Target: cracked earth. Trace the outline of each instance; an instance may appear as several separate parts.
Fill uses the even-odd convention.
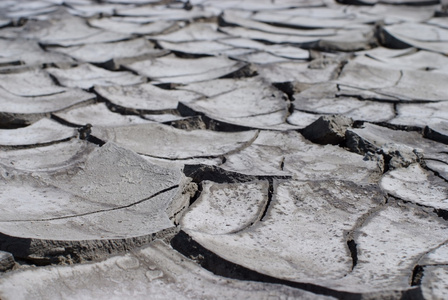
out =
[[[448,292],[448,1],[424,0],[190,0],[2,0],[0,6],[0,299],[447,299]]]

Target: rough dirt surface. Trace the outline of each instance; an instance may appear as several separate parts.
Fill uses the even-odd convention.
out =
[[[14,299],[446,299],[448,290],[448,0],[86,0],[2,0],[0,10],[0,300]]]

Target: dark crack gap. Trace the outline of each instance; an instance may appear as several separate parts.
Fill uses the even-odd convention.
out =
[[[348,240],[347,243],[348,248],[349,248],[352,259],[352,270],[355,268],[358,262],[358,255],[357,246],[356,242],[352,239],[350,240]]]

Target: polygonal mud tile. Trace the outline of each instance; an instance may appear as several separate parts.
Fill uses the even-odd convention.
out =
[[[0,148],[21,147],[28,147],[53,143],[69,139],[77,135],[73,128],[67,127],[49,119],[44,118],[24,128],[12,129],[0,129]]]
[[[296,9],[291,9],[272,12],[258,12],[254,14],[253,19],[259,21],[280,26],[312,29],[323,28],[343,28],[349,25],[358,24],[367,24],[378,20],[377,16],[349,14],[340,9],[324,8],[298,8]]]
[[[347,147],[358,153],[376,152],[378,150],[392,144],[401,145],[410,150],[406,152],[417,154],[417,156],[422,154],[424,158],[434,158],[446,151],[446,146],[431,140],[423,138],[420,133],[413,131],[394,130],[369,123],[365,123],[362,128],[354,128],[348,129],[346,134],[347,142]]]
[[[71,140],[46,146],[42,146],[38,147],[21,149],[11,149],[0,152],[0,162],[3,166],[13,168],[22,171],[34,172],[35,171],[51,171],[75,164],[82,160],[84,156],[93,151],[98,146],[96,145],[80,139],[71,139]]]
[[[422,128],[434,122],[441,121],[448,121],[448,114],[446,113],[448,110],[448,102],[438,102],[434,103],[408,104],[397,104],[397,116],[388,123],[400,125],[415,126]]]
[[[30,68],[46,64],[67,65],[73,63],[73,59],[65,55],[57,53],[53,53],[45,51],[40,47],[36,41],[21,39],[0,39],[0,69],[4,74],[8,70],[15,70],[23,68]]]
[[[241,281],[217,276],[203,269],[192,261],[187,259],[161,241],[156,241],[149,246],[99,262],[74,266],[52,266],[41,268],[32,268],[4,276],[0,279],[1,299],[13,299],[22,300],[30,297],[53,298],[88,298],[92,299],[109,298],[122,298],[147,299],[149,295],[153,299],[196,299],[210,297],[217,297],[217,295],[232,295],[232,297],[248,299],[258,299],[268,296],[274,298],[278,297],[297,298],[308,300],[321,299],[336,299],[328,296],[318,295],[301,290],[274,284],[246,281]],[[70,287],[63,282],[71,282]],[[45,287],[39,283],[45,281]]]
[[[41,96],[48,96],[62,93],[68,89],[57,85],[53,83],[52,79],[43,71],[38,69],[17,73],[9,74],[0,74],[0,87],[11,94],[18,96],[26,97]]]
[[[193,23],[185,27],[171,33],[161,35],[151,36],[151,39],[154,39],[158,41],[162,41],[178,43],[180,42],[203,41],[212,41],[221,39],[228,38],[228,35],[217,31],[217,25],[213,23],[203,23]]]
[[[92,19],[88,21],[90,25],[94,27],[125,34],[136,34],[153,35],[160,34],[170,29],[175,28],[175,22],[171,21],[166,21],[162,20],[149,23],[142,24],[138,22],[132,17],[127,18],[111,17],[109,18]]]
[[[349,290],[367,293],[384,290],[399,290],[410,290],[414,267],[420,257],[435,247],[446,241],[446,234],[447,226],[445,222],[432,212],[426,211],[417,206],[397,203],[389,205],[368,217],[354,233],[354,240],[356,244],[357,256],[357,263],[352,271],[343,278],[329,285],[339,290]]]
[[[165,51],[154,49],[154,45],[145,39],[141,38],[138,39],[113,43],[98,43],[79,46],[67,47],[56,47],[48,48],[52,51],[63,53],[72,57],[81,62],[88,62],[98,64],[109,64],[117,68],[120,66],[120,63],[131,62],[144,58],[161,56],[167,53]]]
[[[69,87],[75,87],[84,89],[88,89],[96,85],[102,85],[106,86],[122,84],[123,85],[131,85],[146,82],[145,78],[126,71],[114,71],[114,72],[99,68],[90,64],[82,64],[76,67],[68,69],[64,69],[50,68],[46,69],[47,72],[56,78],[61,85]]]
[[[193,91],[181,90],[165,90],[148,83],[143,84],[128,86],[96,86],[95,91],[102,97],[118,108],[133,110],[143,111],[147,113],[151,113],[162,112],[176,109],[179,102],[183,102],[188,103],[203,96],[202,95]]]
[[[90,124],[94,126],[100,126],[104,127],[111,126],[121,126],[138,124],[151,123],[153,122],[144,119],[139,116],[133,115],[122,115],[119,113],[115,113],[108,109],[108,107],[103,103],[98,103],[73,109],[68,111],[54,114],[55,116],[68,122],[73,124],[80,125]]]
[[[375,92],[388,96],[392,96],[404,101],[439,101],[448,99],[448,93],[444,87],[445,83],[448,79],[448,74],[433,72],[406,70],[399,70],[388,67],[382,67],[364,64],[351,61],[343,69],[341,75],[336,81],[339,84]],[[430,85],[430,89],[426,88]]]
[[[337,77],[339,67],[339,63],[329,63],[324,66],[317,68],[311,68],[309,63],[301,62],[289,62],[277,63],[262,65],[257,67],[257,70],[260,76],[271,82],[281,82],[296,81],[304,83],[312,83],[327,82]]]
[[[448,291],[448,284],[447,286],[448,278],[448,266],[425,266],[423,276],[421,283],[421,288],[424,299],[443,299],[447,295]]]
[[[49,171],[42,170],[30,172],[19,171],[9,166],[2,166],[2,190],[1,204],[3,213],[0,228],[2,235],[1,249],[9,249],[15,256],[29,259],[44,260],[59,255],[75,257],[85,252],[88,257],[98,257],[110,251],[121,251],[133,244],[137,245],[149,241],[160,232],[172,231],[174,226],[170,219],[183,208],[191,195],[187,187],[188,183],[179,170],[164,168],[147,162],[133,152],[107,142],[104,146],[95,148],[81,154],[82,158],[68,165],[63,164]]]
[[[192,130],[188,131],[174,128],[170,126],[157,124],[141,124],[139,125],[103,128],[97,127],[92,127],[92,135],[103,140],[114,142],[142,154],[157,158],[174,159],[182,159],[204,157],[214,157],[224,155],[242,148],[249,144],[258,136],[256,131],[237,132],[231,133],[210,131],[208,130]]]
[[[152,22],[164,20],[167,21],[179,21],[183,20],[188,21],[202,18],[206,19],[211,18],[217,15],[217,11],[214,9],[209,9],[209,10],[205,7],[193,6],[191,10],[187,10],[182,8],[178,8],[165,6],[144,5],[135,7],[120,9],[117,10],[116,15],[121,16],[141,17],[145,17],[146,22]]]
[[[68,14],[62,13],[64,14],[56,14],[52,16],[51,20],[30,20],[22,27],[4,29],[0,32],[0,36],[10,38],[14,38],[35,39],[42,44],[46,45],[69,46],[103,42],[110,42],[123,40],[129,38],[129,35],[125,34],[121,34],[114,32],[109,32],[101,29],[89,27],[83,18],[74,17]]]
[[[219,78],[230,74],[237,71],[245,66],[244,63],[231,60],[225,57],[210,57],[191,59],[179,58],[173,55],[169,55],[164,57],[141,61],[125,65],[125,67],[149,78],[156,83],[188,83],[202,81]]]
[[[345,181],[314,181],[310,182],[287,181],[275,183],[271,190],[273,197],[271,202],[267,204],[267,212],[260,215],[258,211],[266,205],[254,191],[252,196],[256,199],[245,202],[246,196],[235,187],[231,194],[235,193],[237,198],[227,198],[227,202],[221,200],[222,194],[230,193],[231,185],[211,185],[209,189],[204,189],[200,197],[181,220],[182,229],[203,247],[230,262],[269,276],[296,282],[322,284],[326,281],[341,278],[350,271],[353,263],[348,245],[346,232],[355,227],[358,218],[385,202],[384,196],[375,185],[359,185]],[[238,214],[226,212],[229,206],[239,206]],[[209,215],[221,215],[216,221],[209,221]],[[182,251],[183,245],[175,241],[173,245]],[[255,210],[251,202],[258,201],[258,206]],[[237,228],[237,231],[227,230],[229,228]],[[206,263],[213,265],[212,260]]]
[[[448,193],[448,185],[445,180],[437,177],[425,170],[419,164],[413,164],[406,168],[401,168],[387,172],[381,180],[380,185],[386,192],[398,198],[425,206],[433,207],[439,209],[448,210],[448,201],[447,197]]]

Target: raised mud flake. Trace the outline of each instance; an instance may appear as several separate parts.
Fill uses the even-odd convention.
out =
[[[91,43],[110,42],[123,40],[129,38],[129,35],[125,34],[121,34],[114,32],[109,32],[101,29],[89,27],[85,20],[64,13],[60,14],[55,13],[50,20],[30,20],[22,27],[5,29],[0,32],[0,36],[11,38],[35,39],[42,44],[47,45],[63,46],[67,47],[69,46],[86,44]]]
[[[298,81],[304,83],[316,83],[327,82],[336,78],[338,73],[339,63],[333,62],[325,65],[321,68],[310,68],[310,63],[290,61],[289,62],[285,62],[261,65],[256,68],[260,76],[271,82],[283,82]]]
[[[448,102],[438,102],[434,103],[414,104],[397,104],[397,116],[389,122],[393,124],[400,125],[415,126],[423,128],[428,125],[442,121],[448,121],[448,115],[445,113],[448,109]]]
[[[33,298],[86,298],[90,299],[119,298],[148,299],[148,295],[153,299],[192,299],[215,298],[219,295],[228,295],[242,299],[261,299],[268,296],[272,297],[302,299],[308,300],[315,299],[335,299],[331,297],[321,296],[301,290],[279,285],[229,279],[217,276],[203,269],[193,262],[187,259],[161,241],[156,241],[149,246],[121,255],[112,257],[100,262],[71,266],[53,266],[29,269],[2,276],[0,280],[0,296],[4,299],[15,299],[19,300]],[[69,281],[71,285],[63,284]],[[45,281],[45,285],[40,284]]]
[[[369,123],[365,123],[362,128],[356,128],[348,129],[346,133],[347,147],[355,152],[364,154],[368,152],[375,152],[379,150],[384,154],[392,159],[391,166],[399,167],[400,165],[405,167],[414,162],[421,162],[421,158],[434,159],[446,159],[443,153],[447,150],[445,145],[422,137],[420,133],[410,131],[394,130]]]
[[[263,130],[252,144],[246,148],[236,153],[230,154],[225,156],[226,160],[220,167],[226,170],[248,175],[263,176],[288,176],[292,173],[284,170],[285,156],[302,151],[301,149],[307,146],[307,143],[299,133],[292,131],[283,132],[267,131]]]
[[[448,292],[448,284],[447,286],[448,278],[448,266],[425,266],[423,269],[424,274],[421,283],[421,288],[424,299],[444,299]]]
[[[9,249],[15,256],[34,260],[47,259],[59,255],[71,255],[77,259],[99,257],[109,251],[122,251],[133,245],[140,245],[165,232],[174,231],[174,225],[171,220],[188,203],[191,193],[184,189],[188,184],[188,180],[184,178],[179,170],[169,169],[150,164],[133,152],[107,142],[103,147],[98,147],[74,163],[51,169],[43,169],[32,172],[20,171],[8,166],[2,168],[2,199],[1,204],[3,213],[0,225],[0,231],[2,235],[1,249]],[[55,252],[54,248],[62,249]]]
[[[74,129],[59,124],[49,119],[41,119],[35,123],[24,128],[12,129],[0,129],[0,148],[7,147],[5,148],[18,147],[27,147],[36,146],[54,143],[70,139],[76,136],[76,133]]]
[[[244,183],[215,183],[205,180],[202,184],[202,189],[200,198],[196,200],[183,217],[181,224],[183,230],[211,234],[215,235],[222,234],[229,234],[241,231],[259,221],[268,203],[268,193],[269,185],[267,181],[256,181]]]
[[[143,111],[147,113],[164,112],[162,111],[175,110],[177,107],[179,102],[190,102],[195,99],[202,97],[202,95],[192,91],[174,90],[168,90],[162,89],[149,83],[145,83],[140,85],[124,86],[119,85],[113,86],[95,86],[95,91],[102,97],[114,105],[124,109]]]
[[[88,89],[96,85],[108,86],[121,84],[122,85],[131,85],[146,82],[146,78],[124,71],[118,71],[112,72],[86,63],[73,68],[65,69],[50,68],[46,69],[47,72],[54,76],[61,85],[69,87],[74,87],[84,89]]]
[[[116,15],[120,16],[131,17],[144,17],[147,22],[152,22],[164,20],[165,21],[189,21],[202,18],[211,18],[217,15],[217,11],[214,9],[208,9],[205,7],[193,6],[191,10],[186,10],[182,8],[163,6],[143,5],[145,6],[140,6],[121,9],[117,9]]]
[[[57,53],[53,53],[45,51],[40,47],[36,41],[23,39],[0,39],[0,70],[13,70],[23,68],[40,66],[46,64],[53,64],[62,65],[74,63],[73,59],[65,55]]]
[[[109,17],[111,18],[92,19],[88,21],[91,26],[125,34],[140,34],[151,35],[160,34],[167,30],[171,29],[175,26],[175,22],[171,21],[166,21],[162,20],[149,23],[142,24],[133,18],[131,17],[126,18],[114,17]]]
[[[199,22],[197,23],[193,23],[185,27],[171,33],[155,36],[151,36],[151,39],[154,39],[158,41],[162,41],[176,43],[184,42],[201,41],[213,41],[225,38],[228,38],[228,35],[217,31],[217,25],[213,23],[205,23]]]
[[[448,144],[448,121],[444,120],[435,121],[437,120],[435,120],[426,126],[424,130],[424,136],[427,138],[446,144]]]
[[[244,63],[233,61],[224,57],[209,57],[193,59],[189,59],[179,58],[173,55],[169,55],[164,57],[141,61],[124,65],[129,69],[148,77],[155,83],[188,83],[202,81],[219,78],[230,74],[244,67]]]
[[[119,68],[120,63],[131,62],[135,61],[144,57],[156,57],[167,53],[165,51],[154,49],[154,47],[148,40],[141,38],[132,40],[112,43],[99,43],[68,47],[55,47],[49,48],[49,50],[65,54],[74,58],[78,61],[100,64],[109,64],[116,68]]]
[[[411,283],[414,267],[422,255],[446,241],[446,223],[435,214],[424,210],[417,206],[397,203],[389,206],[370,216],[364,224],[354,232],[354,238],[357,245],[358,255],[358,262],[355,268],[348,275],[329,285],[339,290],[349,290],[366,293],[379,291],[389,290],[408,290],[412,288]]]
[[[448,78],[448,74],[435,72],[429,72],[417,70],[399,70],[384,66],[380,67],[378,63],[372,64],[359,63],[355,61],[350,61],[344,68],[340,76],[335,82],[349,87],[361,89],[360,93],[362,96],[362,90],[373,92],[390,97],[394,97],[402,101],[410,102],[415,101],[423,101],[427,102],[438,101],[444,101],[448,98],[448,94],[444,86]]]
[[[109,110],[105,103],[101,103],[94,104],[73,109],[66,112],[56,113],[53,115],[70,123],[77,125],[82,126],[86,124],[90,124],[94,126],[100,126],[104,127],[113,126],[121,126],[138,124],[151,123],[151,121],[143,119],[139,116],[135,115],[122,115]]]
[[[210,131],[208,130],[195,130],[187,131],[174,128],[170,126],[157,124],[140,124],[142,125],[126,126],[111,128],[93,128],[91,134],[103,140],[112,141],[139,153],[153,157],[169,159],[180,159],[221,156],[244,147],[252,141],[257,135],[256,131],[237,132],[231,133]]]
[[[212,231],[204,232],[192,230],[203,219],[187,219],[187,214],[181,221],[186,233],[205,248],[226,260],[254,271],[277,278],[296,282],[320,284],[328,280],[334,280],[342,277],[351,270],[352,260],[344,232],[352,229],[359,217],[384,202],[384,195],[373,185],[358,185],[350,182],[338,181],[316,181],[310,182],[288,181],[274,184],[273,191],[274,195],[267,212],[261,221],[257,222],[243,230],[234,233],[216,234]],[[191,208],[189,214],[195,214],[195,208]],[[207,262],[212,268],[214,262]],[[214,199],[209,199],[211,206]]]
[[[347,180],[362,183],[377,183],[381,177],[383,168],[383,161],[366,160],[364,156],[347,151],[337,146],[329,145],[322,146],[308,143],[292,154],[285,155],[283,170],[292,174],[294,179],[303,180]]]
[[[6,150],[0,152],[0,164],[5,167],[9,167],[21,171],[33,172],[36,171],[51,171],[69,166],[77,163],[83,160],[83,157],[94,150],[97,146],[89,142],[78,139],[71,139],[71,140],[46,146],[41,146],[36,148],[16,149]]]
[[[390,194],[406,201],[410,201],[425,206],[433,207],[439,209],[448,210],[448,184],[443,180],[435,176],[429,172],[421,168],[421,166],[417,164],[413,164],[406,168],[400,168],[386,173],[381,180],[380,185],[384,190]]]
[[[11,94],[18,96],[26,97],[49,96],[62,93],[66,91],[67,89],[63,87],[55,85],[48,74],[41,70],[36,69],[34,70],[11,74],[0,74],[0,87],[4,90]]]

